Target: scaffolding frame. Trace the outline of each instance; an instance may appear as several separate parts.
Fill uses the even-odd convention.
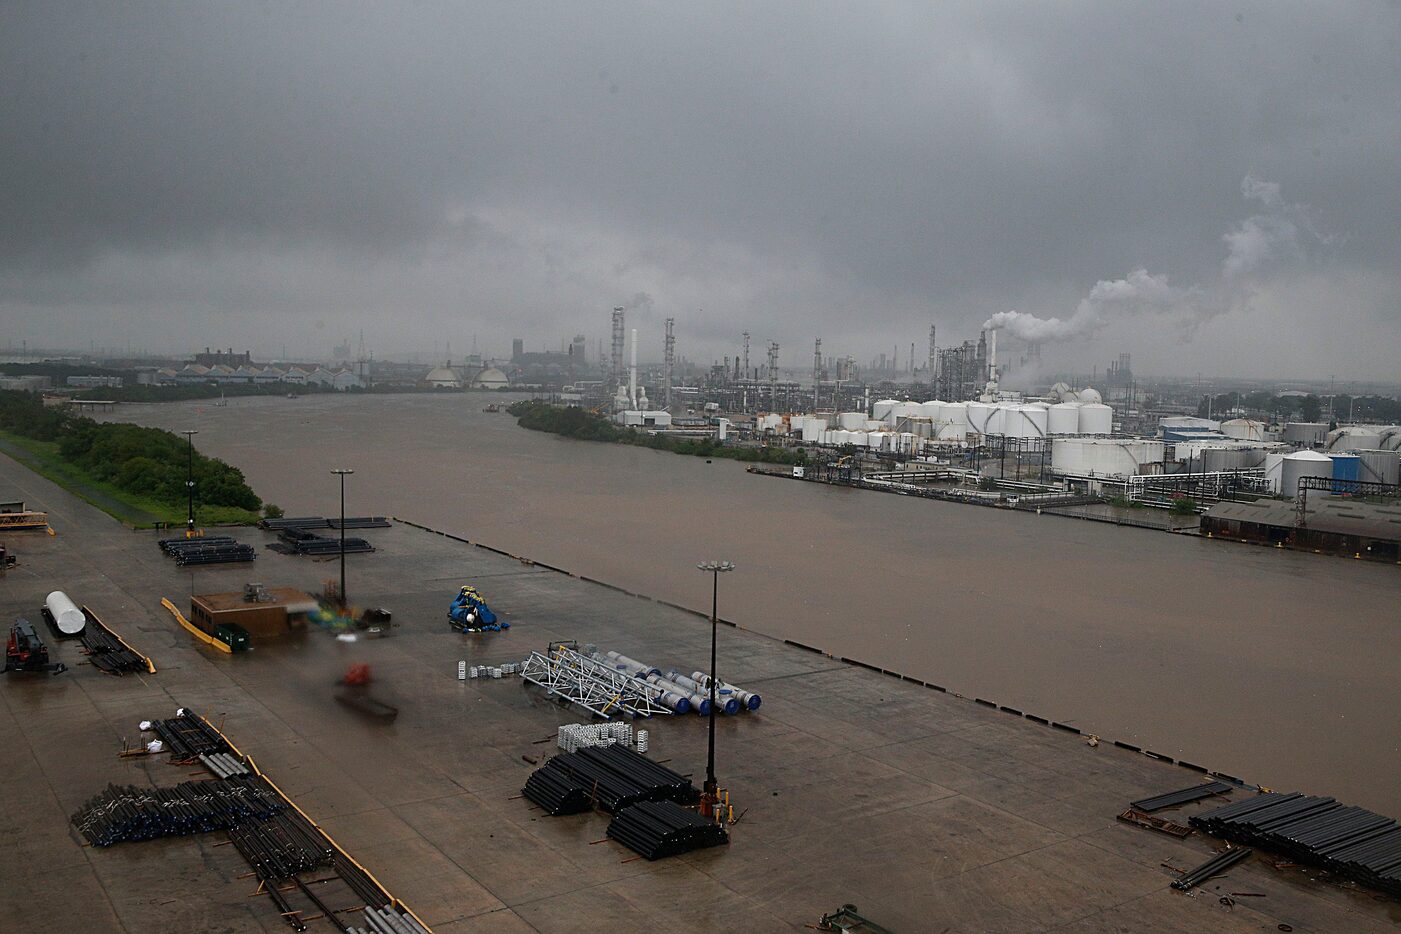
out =
[[[553,642],[545,652],[533,652],[523,665],[521,676],[523,680],[541,687],[551,696],[560,698],[604,719],[620,713],[636,717],[648,717],[658,714],[670,714],[674,712],[657,702],[658,689],[647,682],[581,654],[575,642]]]

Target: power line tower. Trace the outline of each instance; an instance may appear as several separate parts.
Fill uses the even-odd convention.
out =
[[[821,350],[822,340],[819,336],[815,341],[813,374],[814,390],[814,413],[818,410],[820,398],[820,388],[823,376]]]
[[[751,378],[749,360],[750,338],[750,333],[746,331],[742,333],[743,343],[743,363],[742,378],[747,380]]]
[[[611,367],[609,379],[609,398],[615,397],[618,389],[623,384],[624,374],[625,323],[625,315],[623,306],[615,306],[612,312],[612,342],[610,363]]]
[[[770,387],[770,411],[776,410],[776,400],[779,344],[775,342],[770,342],[768,348],[768,375]]]
[[[665,368],[665,407],[669,412],[672,406],[674,358],[674,317],[668,317],[665,322],[664,358]]]

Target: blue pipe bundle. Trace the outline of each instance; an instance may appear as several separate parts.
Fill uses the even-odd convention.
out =
[[[728,843],[728,834],[722,826],[678,805],[671,801],[646,801],[624,808],[615,815],[607,830],[607,836],[618,841],[649,860],[654,860],[702,848]]]
[[[1190,818],[1190,825],[1228,840],[1280,850],[1296,862],[1318,866],[1395,896],[1401,896],[1401,828],[1396,821],[1359,807],[1344,806],[1330,797],[1317,797],[1294,793],[1267,793]]]

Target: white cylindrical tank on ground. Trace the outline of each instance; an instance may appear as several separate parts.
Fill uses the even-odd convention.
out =
[[[943,408],[944,404],[943,401],[934,400],[924,402],[920,404],[920,415],[937,422],[943,417]]]
[[[1205,447],[1201,453],[1200,468],[1207,472],[1242,470],[1263,466],[1265,451],[1260,448],[1229,446]]]
[[[900,402],[895,406],[894,413],[897,420],[905,418],[921,416],[920,404],[915,402]]]
[[[968,404],[963,402],[944,403],[942,414],[942,421],[947,427],[947,432],[941,427],[939,434],[941,440],[963,440],[969,429],[969,419]]]
[[[1265,481],[1276,495],[1280,493],[1282,478],[1282,466],[1285,455],[1281,453],[1266,453],[1264,462]]]
[[[1313,447],[1326,443],[1328,431],[1328,422],[1293,422],[1285,424],[1284,435],[1284,441],[1306,447]]]
[[[868,445],[868,433],[864,431],[849,431],[850,441],[848,442],[859,447],[864,447]]]
[[[1164,442],[1141,439],[1061,438],[1052,441],[1052,468],[1055,473],[1074,475],[1125,476],[1148,472],[1145,466],[1163,463]]]
[[[1222,422],[1220,431],[1227,437],[1235,439],[1253,441],[1263,441],[1265,437],[1266,427],[1265,423],[1258,421],[1242,418],[1238,418]]]
[[[1051,406],[1048,410],[1048,433],[1054,435],[1069,435],[1079,433],[1079,403],[1062,402]]]
[[[971,401],[966,404],[968,431],[977,434],[988,434],[989,422],[993,407],[986,403],[975,401]]]
[[[1113,416],[1111,407],[1098,402],[1081,404],[1078,414],[1079,434],[1098,434],[1107,435],[1112,433],[1113,427]]]
[[[866,421],[865,413],[861,412],[845,412],[838,415],[838,427],[847,430],[854,430],[863,428]]]
[[[1006,432],[1009,436],[1026,439],[1044,438],[1048,435],[1049,417],[1049,410],[1045,407],[1032,404],[1008,407],[1006,411],[1007,427]]]
[[[1385,428],[1381,432],[1381,443],[1379,447],[1383,450],[1394,451],[1401,450],[1401,427],[1394,426]]]
[[[1383,431],[1382,427],[1364,426],[1349,426],[1333,430],[1327,435],[1326,450],[1341,452],[1353,450],[1364,450],[1381,449],[1383,445]]]
[[[874,402],[872,408],[872,418],[879,420],[888,420],[892,413],[894,408],[898,404],[898,400],[886,399]]]
[[[991,406],[987,417],[985,435],[1006,435],[1008,421],[1007,416],[1007,406],[996,404]]]
[[[1331,458],[1321,453],[1305,450],[1285,455],[1281,467],[1281,495],[1292,498],[1297,496],[1299,481],[1305,477],[1320,477],[1331,478],[1333,469]]]
[[[885,422],[880,420],[868,419],[864,423],[860,428],[869,432],[886,430],[889,426]]]
[[[62,591],[53,591],[46,597],[45,606],[57,629],[66,636],[79,635],[85,627],[86,617],[82,610]]]
[[[1394,485],[1401,481],[1401,454],[1395,451],[1380,450],[1355,451],[1360,461],[1358,479],[1368,482],[1384,483]]]
[[[930,438],[934,437],[936,430],[936,421],[926,418],[908,419],[905,424],[908,431],[921,437]]]

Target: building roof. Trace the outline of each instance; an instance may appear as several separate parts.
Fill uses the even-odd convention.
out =
[[[270,587],[265,589],[266,594],[273,599],[260,602],[246,601],[244,591],[193,595],[190,599],[203,605],[212,612],[264,609],[282,607],[291,613],[308,612],[317,606],[315,599],[305,592],[291,587]]]
[[[1321,493],[1309,498],[1305,527],[1310,531],[1357,536],[1378,540],[1401,541],[1401,503],[1385,505]],[[1298,513],[1292,504],[1274,503],[1218,503],[1205,514],[1207,518],[1242,522],[1268,526],[1294,528]]]

